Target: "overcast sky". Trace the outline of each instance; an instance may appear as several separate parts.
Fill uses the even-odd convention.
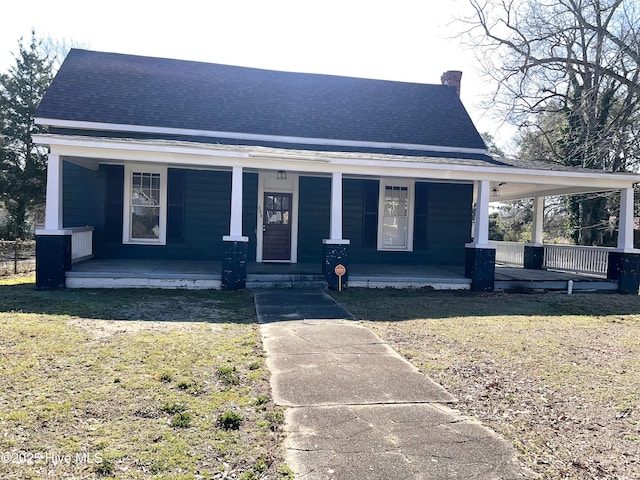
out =
[[[34,27],[37,35],[80,42],[88,48],[95,50],[192,60],[291,71],[321,73],[425,83],[439,83],[441,74],[447,70],[463,70],[462,99],[478,129],[501,137],[498,123],[478,106],[480,96],[492,87],[483,84],[476,70],[477,64],[473,52],[463,49],[457,39],[451,39],[461,26],[452,24],[456,16],[469,14],[468,0],[225,0],[111,0],[107,2],[80,0],[31,0],[27,2],[4,0],[2,13],[5,20],[0,31],[0,71],[5,71],[13,62],[12,53],[17,52],[17,41],[22,36],[27,42]]]

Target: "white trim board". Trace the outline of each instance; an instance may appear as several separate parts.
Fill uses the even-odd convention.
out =
[[[53,127],[87,130],[110,131],[176,135],[197,136],[211,138],[222,138],[259,141],[278,142],[290,144],[297,144],[354,147],[424,151],[459,153],[487,154],[487,149],[403,143],[380,142],[324,138],[304,137],[264,134],[208,130],[174,128],[154,126],[107,123],[100,122],[78,121],[37,117],[33,120],[36,124]]]
[[[291,255],[288,263],[297,263],[298,235],[299,186],[299,175],[296,173],[287,172],[287,179],[283,180],[277,179],[277,171],[269,172],[262,171],[258,173],[258,198],[256,226],[256,262],[261,263],[283,263],[276,261],[265,261],[262,259],[263,251],[264,192],[292,193],[292,208],[291,231]]]
[[[52,137],[45,135],[35,135],[34,140],[41,144],[50,145],[51,153],[69,157],[103,159],[109,162],[125,161],[163,163],[174,166],[191,168],[196,166],[217,167],[228,167],[239,165],[246,169],[262,170],[269,167],[269,160],[278,161],[278,169],[306,173],[329,174],[338,169],[345,175],[367,176],[404,177],[451,181],[498,180],[507,182],[579,187],[583,191],[599,191],[626,188],[640,181],[638,174],[579,171],[540,170],[498,166],[484,166],[438,163],[432,163],[425,159],[418,158],[409,160],[405,157],[400,160],[376,159],[375,155],[363,158],[318,158],[306,156],[280,156],[275,153],[271,156],[265,156],[263,151],[256,157],[249,151],[240,152],[203,147],[194,147],[178,145],[157,145],[147,142],[123,141]]]

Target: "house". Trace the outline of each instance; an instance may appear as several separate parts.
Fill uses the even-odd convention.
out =
[[[461,72],[445,72],[439,85],[421,84],[269,70],[71,49],[38,109],[36,123],[48,127],[48,133],[35,136],[35,142],[48,146],[46,225],[37,235],[37,286],[44,289],[63,286],[74,257],[89,255],[98,259],[159,259],[219,263],[222,289],[244,288],[248,263],[318,264],[332,289],[339,281],[334,268],[341,263],[347,271],[340,281],[348,283],[350,265],[367,264],[384,271],[399,265],[447,265],[463,267],[474,291],[493,290],[496,248],[487,241],[490,192],[500,190],[502,199],[536,197],[538,228],[529,254],[535,256],[541,240],[541,201],[545,195],[612,190],[620,191],[623,201],[616,263],[620,275],[638,263],[633,247],[633,186],[640,176],[587,171],[546,164],[525,164],[491,157],[459,98]],[[75,232],[89,232],[88,248],[75,245]]]

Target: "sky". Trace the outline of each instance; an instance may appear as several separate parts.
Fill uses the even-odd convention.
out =
[[[455,36],[463,27],[453,23],[455,18],[470,14],[468,0],[162,0],[112,0],[105,2],[82,0],[31,0],[25,3],[18,0],[3,0],[2,13],[6,21],[0,31],[0,71],[5,72],[13,63],[19,37],[28,42],[33,28],[39,38],[49,36],[55,40],[65,39],[93,50],[200,61],[298,72],[319,73],[412,82],[438,84],[442,73],[448,70],[463,70],[461,98],[479,131],[492,133],[502,144],[512,135],[492,114],[479,107],[481,99],[494,87],[481,79],[474,52],[464,48]]]

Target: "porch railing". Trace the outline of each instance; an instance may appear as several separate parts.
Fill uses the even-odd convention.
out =
[[[506,265],[523,267],[524,263],[524,243],[518,242],[491,241],[490,243],[496,246],[496,262]]]
[[[544,244],[544,255],[543,268],[548,269],[596,275],[607,275],[608,259],[611,248],[573,245],[562,245]],[[492,241],[491,244],[496,245],[496,262],[504,265],[522,267],[524,266],[524,256],[525,244],[518,242],[506,242]]]
[[[79,227],[69,228],[72,232],[72,245],[71,249],[72,255],[72,263],[74,263],[89,259],[93,257],[93,235],[94,227],[90,226],[85,227]]]
[[[586,246],[568,245],[544,245],[544,258],[543,267],[547,269],[570,271],[580,273],[600,275],[607,275],[608,259],[611,248]]]

